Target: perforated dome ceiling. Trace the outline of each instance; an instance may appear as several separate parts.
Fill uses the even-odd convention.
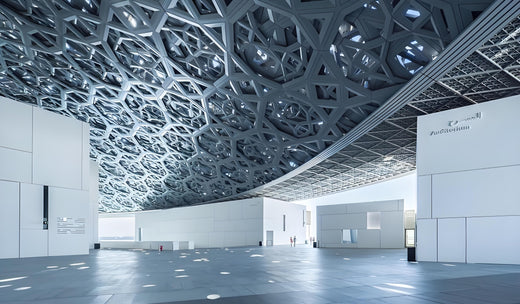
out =
[[[413,0],[389,1],[268,1],[224,0],[106,1],[92,0],[42,1],[3,0],[0,4],[0,95],[89,122],[91,129],[91,157],[100,163],[100,212],[117,212],[165,208],[197,204],[236,195],[273,181],[310,160],[346,134],[380,106],[419,71],[433,60],[490,4],[491,0],[428,1]]]

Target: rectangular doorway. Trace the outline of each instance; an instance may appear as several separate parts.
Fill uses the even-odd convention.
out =
[[[266,246],[273,246],[274,236],[274,231],[270,230],[267,230],[266,233]]]

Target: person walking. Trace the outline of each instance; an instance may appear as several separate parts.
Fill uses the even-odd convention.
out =
[[[294,247],[296,247],[296,236],[294,236],[293,239]]]
[[[290,237],[290,244],[292,248],[293,246],[293,239],[294,238]]]

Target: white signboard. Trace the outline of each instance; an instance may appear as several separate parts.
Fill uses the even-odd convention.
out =
[[[84,218],[61,217],[60,217],[58,217],[57,220],[57,233],[60,234],[85,234],[85,225],[86,219]]]
[[[520,96],[515,96],[497,100],[418,117],[417,142],[417,171],[419,176],[433,174],[496,167],[513,164],[520,164],[520,121],[517,116],[520,111]]]

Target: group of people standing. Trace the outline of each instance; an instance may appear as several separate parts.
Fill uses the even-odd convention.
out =
[[[290,239],[291,247],[295,247],[296,245],[296,236],[292,236],[294,237],[290,237]]]

